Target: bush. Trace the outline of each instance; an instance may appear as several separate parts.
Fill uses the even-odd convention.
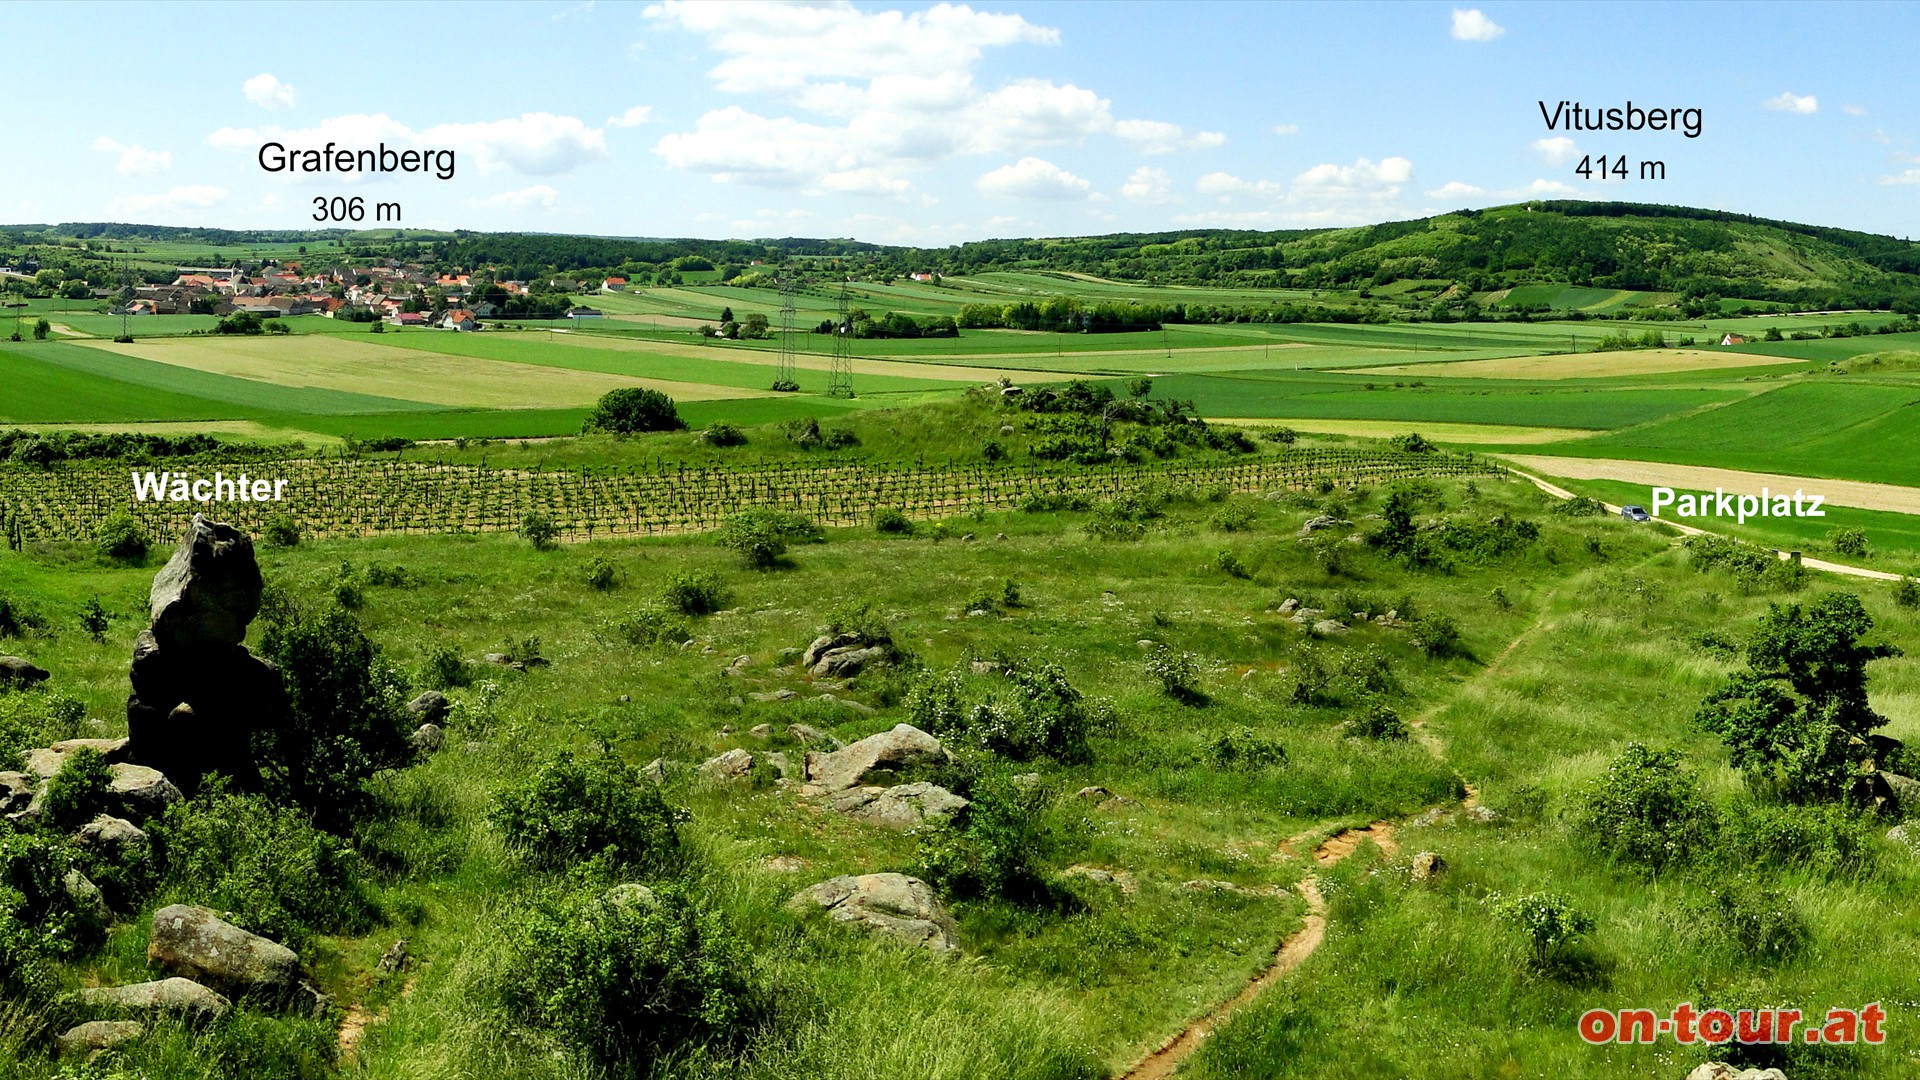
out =
[[[262,654],[278,666],[290,703],[289,716],[261,726],[255,746],[270,788],[330,822],[343,820],[363,799],[363,784],[379,771],[401,767],[411,759],[404,683],[348,612],[337,609],[313,617],[287,604],[268,611],[261,643]]]
[[[747,437],[738,426],[728,423],[715,423],[702,430],[699,437],[701,442],[716,448],[727,448],[745,445],[748,441]]]
[[[1090,736],[1099,721],[1100,703],[1090,701],[1066,679],[1064,670],[1051,662],[1028,667],[1007,661],[1002,678],[972,680],[956,670],[940,675],[923,675],[908,692],[905,705],[912,724],[951,742],[967,745],[1017,761],[1026,761],[1044,755],[1065,764],[1090,760]]]
[[[65,877],[74,866],[70,849],[51,837],[30,833],[0,832],[0,992],[12,997],[45,998],[57,985],[57,976],[51,962],[98,943],[105,929],[92,912],[78,910],[65,889]]]
[[[1279,427],[1264,431],[1261,437],[1265,440],[1289,446],[1297,441],[1298,435],[1296,431],[1288,427]]]
[[[1595,927],[1592,917],[1576,909],[1571,898],[1558,893],[1535,893],[1507,898],[1494,894],[1488,897],[1495,919],[1521,932],[1531,963],[1538,968],[1552,968],[1563,957],[1567,949]]]
[[[521,1023],[552,1032],[602,1065],[621,1067],[620,1075],[652,1075],[653,1065],[687,1050],[703,1056],[724,1056],[742,1043],[760,1011],[758,991],[745,974],[750,968],[743,946],[719,913],[700,904],[682,887],[670,885],[655,889],[651,900],[602,894],[597,886],[576,884],[542,894],[516,922],[511,963],[498,980],[508,1007]]]
[[[1347,720],[1344,726],[1344,733],[1347,737],[1391,741],[1407,741],[1411,736],[1411,729],[1392,707],[1379,700],[1374,700],[1367,703],[1364,708]]]
[[[79,621],[81,628],[96,643],[103,642],[110,625],[108,614],[99,602],[97,596],[93,596],[82,610]]]
[[[1705,902],[1697,906],[1694,921],[1705,928],[1709,934],[1739,951],[1771,961],[1783,960],[1800,951],[1811,939],[1811,931],[1789,895],[1780,891],[1756,885],[1740,877],[1717,881],[1708,886]]]
[[[1219,531],[1232,533],[1246,531],[1252,528],[1255,520],[1255,515],[1252,509],[1243,503],[1232,502],[1225,505],[1212,516],[1211,525]]]
[[[1388,441],[1391,448],[1404,453],[1431,453],[1437,450],[1436,446],[1417,433],[1408,433],[1391,437]]]
[[[117,511],[106,518],[97,529],[95,537],[96,549],[104,556],[115,561],[137,564],[145,559],[149,546],[147,537],[136,519],[129,512]]]
[[[1552,511],[1559,515],[1578,518],[1602,516],[1607,512],[1605,504],[1600,500],[1585,495],[1576,495],[1571,498],[1559,501],[1552,507]]]
[[[155,844],[166,870],[161,888],[170,896],[225,912],[240,927],[299,947],[314,934],[364,934],[381,919],[362,861],[348,842],[314,827],[306,815],[256,795],[232,793],[215,784],[192,799],[171,805],[155,831]]]
[[[686,815],[667,804],[656,788],[614,754],[601,754],[583,761],[564,751],[543,764],[521,784],[496,795],[488,818],[502,833],[508,845],[532,865],[555,868],[599,856],[619,866],[658,871],[677,868],[682,856],[677,825]]]
[[[272,547],[289,548],[297,546],[301,539],[301,533],[297,525],[288,514],[276,514],[268,518],[262,529],[261,534],[262,543]]]
[[[1829,532],[1827,539],[1829,545],[1835,553],[1845,556],[1864,558],[1868,556],[1869,552],[1866,534],[1859,528],[1850,527],[1837,529]]]
[[[59,771],[49,781],[44,809],[49,823],[63,834],[84,824],[106,809],[111,772],[104,755],[97,749],[84,746],[67,753]]]
[[[1242,727],[1236,731],[1230,731],[1217,736],[1209,743],[1208,760],[1214,768],[1226,770],[1260,769],[1285,763],[1287,755],[1283,746],[1278,742],[1259,735],[1249,728]]]
[[[598,431],[619,434],[683,430],[686,426],[679,416],[674,401],[661,391],[643,387],[623,387],[610,391],[601,397],[587,418],[583,430],[589,433]]]
[[[1236,579],[1246,579],[1250,577],[1250,573],[1234,552],[1228,549],[1222,549],[1215,555],[1214,566],[1219,572]]]
[[[912,535],[915,530],[914,524],[900,508],[884,507],[876,511],[874,517],[874,525],[876,532],[885,535]]]
[[[394,588],[413,588],[417,582],[415,578],[404,566],[371,562],[367,567],[366,578],[369,585],[377,587]]]
[[[1058,906],[1064,899],[1047,881],[1046,866],[1058,845],[1058,835],[1047,818],[1052,794],[1041,784],[1021,783],[1003,772],[993,770],[977,778],[969,794],[971,801],[956,824],[922,835],[917,874],[935,888],[955,898],[1000,900],[1027,906]]]
[[[518,531],[520,536],[527,541],[537,550],[545,550],[553,547],[559,532],[558,527],[548,515],[538,510],[530,510],[522,517]]]
[[[1587,845],[1609,857],[1657,872],[1692,860],[1709,850],[1715,838],[1716,816],[1693,775],[1685,769],[1677,750],[1652,750],[1636,741],[1610,764],[1605,774],[1588,783],[1576,820],[1576,831]]]
[[[466,661],[454,647],[442,644],[434,647],[428,655],[422,667],[419,682],[427,688],[441,691],[471,685],[471,672]]]
[[[1430,658],[1441,659],[1465,654],[1459,626],[1451,617],[1438,613],[1426,613],[1413,620],[1410,633],[1414,644]]]
[[[1772,805],[1737,799],[1724,810],[1720,832],[1720,856],[1731,871],[1767,866],[1833,875],[1852,875],[1872,866],[1875,860],[1875,831],[1870,818],[1845,806],[1830,804],[1815,806]]]
[[[706,615],[723,609],[730,600],[730,592],[718,576],[706,571],[679,572],[671,578],[663,591],[662,598],[668,608],[681,614],[691,616]]]
[[[612,590],[620,584],[623,576],[617,564],[605,556],[597,556],[589,562],[584,579],[590,589],[603,592]]]
[[[1895,585],[1893,591],[1893,599],[1897,606],[1908,609],[1920,608],[1920,582],[1912,577],[1903,577]]]
[[[1190,701],[1199,697],[1197,658],[1190,652],[1176,652],[1163,644],[1156,644],[1149,653],[1145,663],[1147,675],[1158,683],[1167,695],[1183,701]]]
[[[693,638],[687,620],[676,613],[660,609],[642,608],[603,625],[603,634],[632,646],[649,646],[663,642],[677,645]]]
[[[751,566],[758,569],[767,569],[779,564],[791,542],[817,542],[825,538],[823,531],[810,520],[802,516],[766,510],[750,510],[734,516],[720,530],[716,539],[720,546],[736,552]]]

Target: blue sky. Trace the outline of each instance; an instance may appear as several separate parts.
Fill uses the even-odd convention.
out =
[[[313,196],[351,195],[401,203],[407,226],[701,237],[831,236],[931,246],[982,238],[1204,227],[1289,228],[1357,224],[1535,197],[1591,197],[1685,204],[1905,236],[1920,233],[1920,75],[1887,49],[1920,31],[1920,8],[1908,5],[1035,3],[903,4],[559,3],[520,4],[12,4],[5,11],[16,133],[0,145],[0,222],[122,221],[243,228],[310,227]],[[315,147],[332,138],[347,146],[455,148],[457,177],[272,177],[255,162],[262,141]],[[1703,109],[1704,134],[1549,132],[1539,117],[1537,100]],[[1571,171],[1584,154],[1665,161],[1666,181],[1594,182]]]

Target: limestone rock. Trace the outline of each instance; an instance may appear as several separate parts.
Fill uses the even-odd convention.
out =
[[[807,860],[794,856],[781,855],[769,857],[763,861],[764,868],[770,871],[780,873],[793,873],[802,871],[810,865]]]
[[[750,692],[747,696],[752,700],[766,703],[786,701],[796,698],[800,695],[796,691],[786,688],[781,688],[773,691],[758,691]]]
[[[435,753],[443,746],[445,735],[444,730],[438,723],[422,723],[409,737],[410,745],[416,753],[423,756]]]
[[[1762,1069],[1758,1068],[1739,1069],[1725,1062],[1707,1062],[1698,1066],[1688,1074],[1687,1080],[1786,1080],[1785,1074],[1777,1068]]]
[[[244,640],[248,625],[258,612],[263,585],[250,538],[229,524],[210,522],[205,516],[196,514],[176,551],[154,580],[150,595],[153,633],[163,648],[189,648],[238,645]]]
[[[117,803],[129,817],[139,820],[155,817],[164,812],[167,807],[183,798],[182,793],[167,777],[157,770],[146,766],[122,763],[110,766],[109,797]]]
[[[0,772],[0,814],[8,814],[25,810],[32,800],[35,789],[41,778],[31,774],[16,772]]]
[[[164,1014],[175,1015],[191,1022],[216,1021],[226,1016],[232,1007],[228,999],[203,985],[188,978],[174,977],[154,981],[115,987],[82,989],[77,996],[81,1004],[93,1010],[149,1015]]]
[[[58,741],[53,743],[50,749],[61,755],[69,754],[78,749],[87,748],[98,751],[110,765],[130,761],[130,744],[127,738],[121,738],[77,738]]]
[[[1328,515],[1318,515],[1306,521],[1300,529],[1299,535],[1304,538],[1315,532],[1331,528],[1340,528],[1351,527],[1353,523],[1349,520],[1341,519]]]
[[[842,749],[847,745],[843,741],[808,724],[797,723],[789,725],[787,730],[789,735],[797,741],[806,746],[820,746],[829,747],[833,752]]]
[[[1465,812],[1467,817],[1471,820],[1478,823],[1491,823],[1499,820],[1500,815],[1489,807],[1477,805],[1469,808]]]
[[[258,993],[277,997],[289,995],[298,983],[299,963],[297,956],[288,948],[226,922],[210,909],[175,904],[155,912],[148,951],[149,961],[167,970],[204,981],[234,994]]]
[[[667,774],[663,759],[657,758],[651,761],[640,771],[643,778],[657,787],[664,786],[667,781]]]
[[[847,708],[864,715],[873,715],[878,711],[872,707],[857,701],[841,698],[829,693],[823,693],[815,696],[814,700],[827,704]]]
[[[49,672],[20,657],[12,656],[0,656],[0,687],[21,687],[30,686],[46,680],[51,676]]]
[[[1334,619],[1322,619],[1313,624],[1312,631],[1315,635],[1324,636],[1336,636],[1343,635],[1349,632],[1349,628],[1346,624]]]
[[[1061,872],[1061,876],[1066,877],[1083,879],[1097,884],[1117,887],[1123,895],[1131,896],[1137,894],[1138,886],[1132,874],[1126,870],[1114,870],[1086,865],[1073,865]]]
[[[773,732],[772,725],[767,723],[761,723],[755,725],[749,729],[749,734],[759,739],[766,740],[771,739]]]
[[[754,761],[752,753],[744,749],[736,748],[703,762],[699,768],[700,773],[707,778],[718,780],[726,780],[744,778],[750,774]]]
[[[60,1057],[88,1056],[96,1052],[113,1050],[139,1039],[145,1034],[145,1026],[136,1021],[92,1021],[75,1026],[56,1037],[56,1046]]]
[[[946,821],[970,804],[968,800],[932,783],[920,782],[884,788],[870,787],[848,789],[833,796],[829,804],[835,811],[885,827],[904,830],[926,823]]]
[[[957,949],[957,926],[926,882],[897,873],[880,873],[856,876],[842,876],[823,881],[795,895],[788,906],[800,910],[823,908],[832,920],[892,936],[934,952],[947,953]]]
[[[63,890],[76,911],[91,918],[104,922],[110,917],[110,911],[98,887],[78,869],[69,869],[63,877],[62,884]]]
[[[889,654],[886,648],[878,646],[848,646],[824,653],[816,663],[809,667],[809,674],[816,678],[845,678],[857,674],[870,664],[884,660]]]
[[[1424,851],[1413,856],[1410,873],[1413,880],[1419,882],[1429,882],[1437,880],[1448,872],[1450,867],[1446,860],[1436,852]]]
[[[409,938],[400,938],[393,943],[376,964],[376,969],[382,973],[392,973],[405,970],[411,962]]]
[[[451,711],[451,702],[444,694],[437,690],[428,690],[408,702],[407,709],[424,724],[442,724]]]
[[[800,667],[808,669],[814,667],[826,653],[833,650],[861,644],[860,636],[851,632],[834,635],[822,635],[813,640],[802,653],[800,659]]]
[[[951,762],[952,756],[935,737],[910,725],[900,724],[889,731],[870,736],[832,753],[808,753],[806,764],[807,779],[831,792],[855,786],[881,773],[894,772],[911,767],[939,765]]]

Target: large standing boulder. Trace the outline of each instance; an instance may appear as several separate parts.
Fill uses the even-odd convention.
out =
[[[162,771],[189,795],[206,773],[223,773],[244,788],[256,775],[250,747],[254,732],[280,724],[289,710],[279,671],[241,646],[248,624],[259,610],[262,581],[249,539],[237,530],[197,515],[179,547],[156,578],[151,591],[152,624],[136,640],[131,671],[132,694],[128,702],[129,759]]]
[[[298,984],[299,964],[297,956],[286,947],[227,923],[207,908],[172,904],[155,912],[148,950],[149,961],[175,973],[202,980],[235,995],[289,996]]]
[[[869,665],[883,661],[890,655],[890,650],[881,646],[848,646],[825,653],[809,670],[809,674],[815,678],[837,679],[850,677],[857,674]]]
[[[824,909],[832,920],[891,935],[934,952],[950,952],[957,949],[957,926],[926,882],[897,873],[880,873],[856,876],[839,876],[815,885],[795,895],[788,905],[797,910]]]
[[[49,672],[20,657],[12,656],[0,656],[0,687],[25,687],[44,681],[50,677]]]
[[[901,724],[889,731],[870,736],[831,753],[809,752],[806,759],[807,779],[828,791],[837,791],[860,784],[880,774],[897,772],[911,767],[940,765],[952,762],[952,756],[935,737],[911,725]]]
[[[218,1021],[232,1009],[228,999],[199,983],[187,978],[173,977],[155,981],[114,987],[82,989],[78,995],[79,1004],[90,1009],[118,1014],[173,1015],[191,1022]]]
[[[142,1037],[145,1033],[145,1026],[137,1021],[92,1021],[74,1026],[56,1038],[56,1047],[61,1057],[89,1056],[97,1052],[115,1050]]]

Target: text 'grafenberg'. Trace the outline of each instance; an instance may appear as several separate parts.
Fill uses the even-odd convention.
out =
[[[259,150],[258,161],[263,170],[275,173],[373,173],[432,174],[443,180],[450,180],[455,176],[456,154],[452,149],[394,150],[383,142],[375,149],[348,149],[330,141],[321,149],[288,148],[279,141],[264,143]]]

